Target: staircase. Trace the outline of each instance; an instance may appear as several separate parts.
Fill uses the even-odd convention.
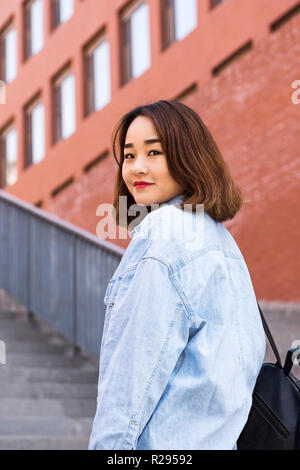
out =
[[[4,290],[0,288],[0,340],[5,342],[6,351],[5,364],[1,364],[1,346],[0,350],[0,450],[87,450],[89,439],[96,410],[99,363],[98,357],[82,353],[74,355],[74,347],[61,334],[50,327],[44,320],[32,314],[21,304],[17,302]],[[260,301],[260,305],[278,347],[282,362],[294,339],[299,338],[300,324],[300,314],[299,305],[274,303]],[[265,362],[275,362],[274,354],[267,340]],[[300,379],[300,366],[294,366],[292,372],[296,378]]]
[[[0,288],[0,340],[5,341],[5,364],[0,364],[0,450],[87,450],[94,416],[96,411],[98,373],[99,361],[92,356],[74,352],[74,347],[61,335],[52,329],[42,320],[29,313],[25,307],[17,302],[4,290]]]

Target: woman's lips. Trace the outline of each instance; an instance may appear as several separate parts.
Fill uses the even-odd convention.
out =
[[[136,184],[135,187],[137,189],[142,189],[152,185],[153,183],[151,184]]]

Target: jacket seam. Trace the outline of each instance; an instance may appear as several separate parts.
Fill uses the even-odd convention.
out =
[[[235,259],[241,259],[241,256],[234,253],[225,251],[219,248],[220,247],[216,247],[214,248],[211,247],[202,249],[199,253],[194,253],[188,261],[184,260],[184,262],[173,270],[173,274],[179,270],[183,267],[187,266],[190,262],[192,262],[196,259],[205,255],[208,253],[215,252],[219,252],[223,254],[226,258]]]
[[[146,255],[141,259],[153,259],[159,262],[167,267],[168,271],[168,275],[169,279],[174,287],[175,287],[177,293],[183,305],[185,313],[189,321],[192,325],[190,326],[193,326],[196,321],[196,317],[194,312],[187,299],[182,287],[181,286],[177,279],[174,277],[173,272],[171,268],[169,263],[162,259],[155,256]]]

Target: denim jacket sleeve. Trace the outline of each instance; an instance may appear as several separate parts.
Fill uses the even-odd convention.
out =
[[[127,271],[121,280],[113,285],[113,302],[108,306],[109,324],[102,340],[98,389],[97,407],[89,443],[89,450],[134,449],[139,436],[150,418],[164,390],[180,356],[187,345],[191,323],[189,313],[181,299],[176,284],[172,280],[167,264],[153,257],[143,257],[134,269]]]

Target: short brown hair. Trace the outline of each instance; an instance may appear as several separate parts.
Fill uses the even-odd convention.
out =
[[[243,198],[241,190],[233,180],[229,168],[209,130],[196,112],[185,104],[175,101],[160,100],[156,102],[137,107],[124,115],[117,123],[113,131],[112,138],[113,155],[119,167],[115,181],[113,205],[117,222],[119,225],[119,196],[127,196],[127,211],[131,204],[135,204],[135,200],[129,191],[122,176],[122,166],[124,159],[124,147],[127,130],[133,120],[140,115],[145,116],[151,119],[162,142],[162,147],[166,156],[169,173],[184,189],[184,199],[180,207],[183,208],[183,204],[191,204],[192,211],[196,210],[196,204],[204,204],[204,210],[216,221],[220,222],[232,219],[245,202]],[[118,143],[120,157],[118,161],[116,153],[116,140]],[[127,229],[129,224],[135,217],[126,217]]]

